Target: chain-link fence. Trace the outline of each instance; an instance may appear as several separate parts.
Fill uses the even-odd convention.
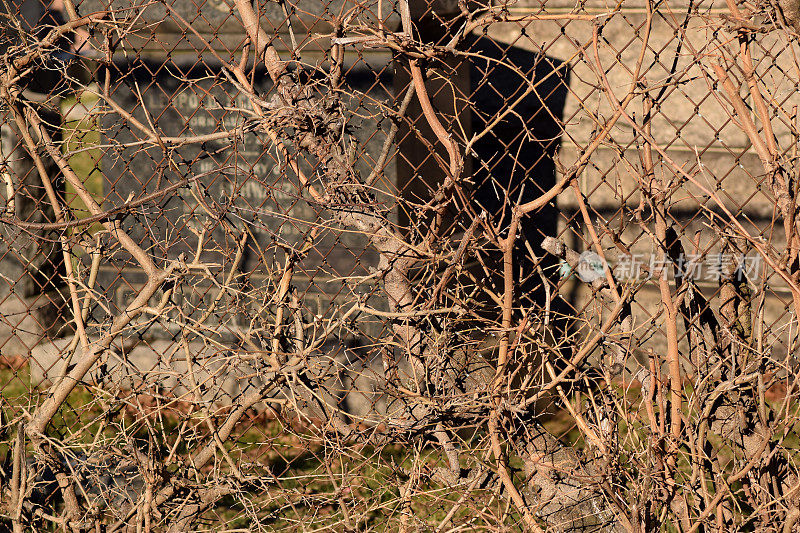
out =
[[[797,206],[800,6],[788,2],[661,0],[482,3],[444,0],[217,0],[197,1],[5,0],[1,2],[0,149],[0,508],[4,527],[22,530],[171,531],[218,530],[584,531],[727,530],[800,530],[796,383],[800,266]]]

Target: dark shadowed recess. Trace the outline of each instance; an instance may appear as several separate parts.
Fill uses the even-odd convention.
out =
[[[532,83],[536,88],[519,101],[492,130],[475,144],[473,162],[474,199],[492,218],[495,224],[507,228],[510,217],[509,207],[536,199],[554,185],[556,178],[555,158],[559,148],[563,131],[563,115],[570,75],[569,65],[559,60],[485,37],[470,36],[462,48],[487,58],[471,60],[470,72],[472,101],[472,132],[481,132],[511,105],[519,99]],[[555,276],[554,260],[542,252],[539,246],[545,236],[555,236],[557,231],[558,209],[553,202],[521,220],[521,234],[515,254],[516,294],[523,305],[542,304],[545,297],[542,278],[535,272],[534,261],[525,243],[536,253],[545,272]]]

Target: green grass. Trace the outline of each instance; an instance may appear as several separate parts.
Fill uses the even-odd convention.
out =
[[[103,195],[103,183],[101,167],[102,149],[98,148],[100,141],[100,133],[96,117],[89,115],[78,120],[71,120],[64,123],[62,135],[63,143],[63,151],[68,157],[68,163],[72,169],[82,181],[87,190],[94,196],[98,203],[102,203]],[[83,218],[89,215],[89,210],[82,200],[78,197],[74,188],[68,183],[67,188],[67,202],[74,215],[79,218]],[[62,109],[65,113],[74,108],[78,103],[77,99],[72,98],[64,101]],[[84,106],[90,107],[95,101],[85,97],[80,101]]]
[[[100,135],[95,116],[87,116],[79,120],[64,121],[62,132],[62,153],[68,156],[68,162],[70,166],[98,202],[102,204],[103,194],[103,180],[100,168],[102,155],[102,150],[97,147],[100,141]],[[3,413],[10,418],[20,415],[23,409],[30,410],[38,401],[37,392],[31,391],[29,368],[25,366],[17,370],[3,366],[0,370],[0,397],[2,401],[1,408],[9,412]],[[89,210],[71,185],[67,184],[66,197],[68,205],[75,217],[84,218],[89,215]],[[91,401],[91,393],[77,390],[70,403],[74,406],[81,406]],[[64,414],[58,424],[68,426],[77,422],[79,418],[72,414]],[[66,115],[68,111],[74,108],[78,102],[74,97],[63,101],[62,112]],[[87,107],[91,106],[97,99],[84,96],[81,103]],[[89,231],[95,231],[100,225],[93,225]]]

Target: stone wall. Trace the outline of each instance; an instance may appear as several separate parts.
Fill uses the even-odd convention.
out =
[[[779,251],[786,247],[780,220],[775,231],[770,231],[776,205],[763,166],[743,131],[733,120],[732,109],[721,90],[717,89],[712,68],[716,48],[736,35],[713,29],[728,12],[724,1],[693,3],[696,13],[683,28],[688,2],[658,4],[641,70],[652,95],[663,93],[659,106],[653,111],[652,136],[675,163],[718,196],[725,208],[734,213],[751,235],[759,237]],[[570,64],[569,91],[564,111],[565,128],[558,156],[560,169],[570,168],[590,142],[596,130],[612,116],[614,108],[604,92],[596,68],[598,57],[618,100],[624,98],[630,86],[633,68],[641,51],[646,17],[645,2],[628,1],[610,17],[613,5],[594,1],[582,3],[581,13],[596,13],[601,24],[597,59],[591,45],[593,24],[585,20],[495,24],[488,34],[495,40]],[[625,254],[607,232],[618,232],[616,239],[645,260],[658,253],[653,241],[633,218],[641,203],[642,177],[641,147],[633,143],[632,127],[621,118],[604,144],[594,154],[580,178],[580,188],[588,202],[596,230],[601,234],[609,262],[614,266]],[[670,218],[688,254],[706,254],[709,261],[723,251],[721,229],[726,218],[719,205],[695,185],[678,178],[676,173],[654,150],[655,176],[672,182]],[[790,130],[793,109],[800,104],[795,65],[797,46],[781,32],[756,34],[751,48],[759,79],[782,112],[771,120],[780,148],[789,156],[797,143]],[[772,327],[764,333],[763,343],[777,356],[786,355],[791,296],[784,283],[776,274],[764,280],[760,274],[751,284],[757,295],[766,280],[765,319]],[[634,308],[641,348],[663,352],[666,343],[658,314],[660,295],[653,281],[639,291]],[[567,244],[581,252],[591,245],[572,190],[558,195],[559,233]],[[588,287],[571,279],[563,292],[573,306],[592,315]],[[575,6],[572,2],[547,1],[545,13],[569,12]],[[641,124],[644,111],[642,98],[636,97],[626,110]],[[512,9],[512,15],[540,10],[539,2],[519,2]],[[708,297],[718,291],[718,282],[704,278],[698,283]],[[752,249],[749,257],[759,257]],[[645,225],[652,232],[652,221]]]

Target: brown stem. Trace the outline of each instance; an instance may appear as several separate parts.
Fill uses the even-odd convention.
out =
[[[417,60],[413,59],[410,63],[410,68],[417,95],[422,108],[423,113],[429,125],[439,140],[447,149],[449,160],[449,180],[456,180],[460,172],[461,164],[461,159],[457,144],[441,123],[429,99],[424,80],[424,76]]]
[[[497,421],[498,413],[495,409],[490,416],[488,426],[491,442],[492,451],[497,461],[498,473],[505,489],[508,491],[514,504],[522,514],[525,524],[529,530],[539,533],[544,533],[542,529],[536,522],[521,494],[517,489],[509,473],[499,438],[499,430]]]

